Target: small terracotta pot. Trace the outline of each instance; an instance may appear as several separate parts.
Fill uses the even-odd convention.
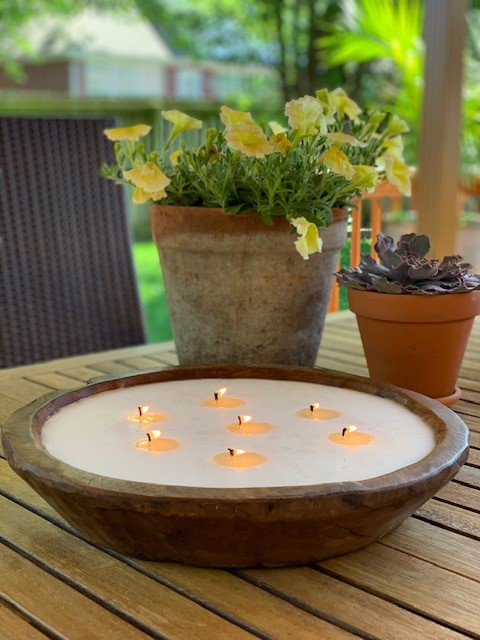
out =
[[[352,289],[348,289],[350,308],[356,315],[371,379],[386,381],[403,388],[412,390],[432,398],[442,400],[444,404],[451,404],[459,398],[459,394],[450,398],[455,391],[456,381],[475,316],[480,314],[480,291],[455,294],[443,294],[430,296],[386,294]]]
[[[323,241],[322,253],[310,255],[309,260],[303,260],[294,247],[296,237],[290,224],[283,218],[275,217],[272,226],[265,225],[255,214],[228,215],[220,209],[199,207],[181,207],[153,205],[150,210],[153,237],[158,249],[175,341],[180,364],[285,364],[313,366],[317,355],[339,252],[346,239],[348,212],[342,209],[335,210],[333,225],[319,231]]]

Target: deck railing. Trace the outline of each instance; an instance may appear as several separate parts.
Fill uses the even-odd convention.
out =
[[[355,266],[359,264],[361,256],[361,245],[363,236],[370,238],[370,253],[374,258],[374,241],[376,237],[382,230],[382,217],[386,203],[390,202],[389,211],[396,211],[401,210],[404,196],[396,187],[387,182],[383,182],[373,191],[354,201],[355,206],[352,210],[349,227],[350,249],[350,266]],[[339,288],[334,278],[328,309],[328,313],[338,311],[340,302]],[[362,222],[369,212],[369,227],[362,227]],[[340,268],[340,261],[336,269]]]

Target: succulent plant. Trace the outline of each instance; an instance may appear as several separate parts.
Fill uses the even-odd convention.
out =
[[[361,264],[357,267],[344,268],[335,274],[338,284],[347,287],[381,293],[427,295],[468,292],[480,287],[480,276],[468,273],[472,265],[463,262],[460,255],[445,256],[442,261],[428,259],[425,257],[430,249],[428,236],[411,233],[402,235],[396,246],[394,241],[391,237],[379,234],[374,248],[379,257],[379,263],[366,253],[362,255]]]

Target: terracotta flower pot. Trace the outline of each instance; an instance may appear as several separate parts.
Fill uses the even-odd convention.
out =
[[[338,255],[346,239],[347,211],[336,210],[333,225],[321,231],[324,250],[304,261],[294,247],[295,234],[291,234],[291,226],[284,218],[276,218],[270,228],[254,214],[228,215],[219,209],[196,207],[179,207],[154,205],[150,209],[153,239],[157,244],[177,351],[181,364],[206,364],[223,363],[246,364],[281,364],[314,365],[320,341]]]
[[[475,316],[480,313],[480,290],[464,293],[427,296],[417,295],[388,294],[348,289],[350,308],[356,315],[371,378],[386,381],[403,388],[409,389],[439,400],[446,404],[451,404],[459,399],[459,391],[455,395],[456,382],[471,329]]]

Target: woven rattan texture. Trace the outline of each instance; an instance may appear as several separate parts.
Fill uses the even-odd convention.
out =
[[[99,176],[99,168],[104,161],[113,159],[111,145],[103,134],[103,128],[113,125],[111,121],[86,119],[53,119],[0,118],[0,367],[8,367],[60,357],[144,343],[144,333],[132,260],[129,234],[122,189]]]

